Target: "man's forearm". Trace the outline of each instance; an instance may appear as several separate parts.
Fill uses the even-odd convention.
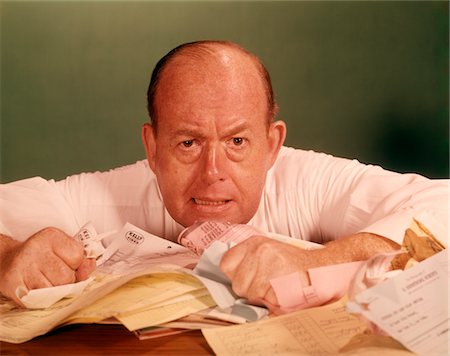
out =
[[[323,249],[314,250],[312,251],[313,263],[318,266],[343,263],[355,261],[361,261],[369,259],[372,256],[381,253],[397,250],[401,247],[396,243],[386,238],[369,233],[359,233],[357,234],[346,237],[327,243]]]

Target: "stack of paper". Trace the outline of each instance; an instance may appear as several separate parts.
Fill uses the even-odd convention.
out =
[[[215,303],[202,283],[190,275],[185,267],[195,263],[199,258],[182,246],[149,234],[127,223],[122,230],[117,232],[106,249],[97,249],[95,245],[100,240],[90,228],[79,233],[83,238],[83,242],[90,251],[101,251],[98,269],[89,282],[83,282],[70,285],[35,290],[23,294],[21,300],[29,309],[20,308],[7,299],[0,300],[1,319],[0,324],[0,339],[7,342],[20,343],[47,332],[60,325],[75,323],[88,323],[99,322],[107,318],[116,317],[130,330],[161,324],[213,306]]]
[[[405,253],[396,259],[382,260],[384,266],[412,266],[410,269],[384,281],[374,278],[371,283],[359,288],[349,303],[344,299],[332,304],[248,323],[248,319],[230,313],[231,309],[215,310],[216,301],[212,299],[211,285],[206,288],[204,279],[185,267],[197,264],[198,257],[182,246],[149,234],[127,223],[115,236],[107,235],[111,242],[103,250],[94,246],[100,239],[83,232],[83,241],[92,253],[101,251],[97,271],[91,281],[69,286],[54,287],[56,292],[43,289],[24,293],[21,301],[28,303],[30,309],[19,308],[7,299],[0,299],[0,339],[7,342],[21,343],[43,334],[60,325],[99,322],[112,317],[138,335],[141,339],[201,328],[209,344],[218,355],[305,354],[338,354],[342,353],[369,354],[406,355],[411,353],[404,347],[419,353],[448,353],[448,284],[449,278],[447,249],[433,237],[427,239],[423,229],[412,228],[407,231],[404,248]],[[374,334],[367,320],[376,324],[386,335]],[[366,320],[359,318],[354,312],[361,314]],[[217,278],[211,284],[220,284]],[[365,275],[365,283],[370,279]],[[351,313],[347,310],[349,304]]]
[[[187,274],[177,271],[175,266],[171,272],[169,266],[162,268],[151,268],[136,274],[117,277],[98,275],[94,283],[90,284],[79,297],[71,298],[65,298],[50,307],[42,309],[27,309],[19,308],[10,301],[5,299],[0,300],[0,308],[2,316],[0,322],[0,337],[3,342],[21,343],[43,334],[60,325],[75,323],[89,323],[98,322],[110,317],[118,317],[131,331],[146,326],[157,325],[163,322],[175,320],[186,315],[209,307],[215,304],[202,284]]]

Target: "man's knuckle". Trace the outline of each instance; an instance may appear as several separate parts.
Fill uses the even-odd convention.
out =
[[[52,275],[54,275],[53,280],[53,284],[58,285],[73,283],[75,280],[75,271],[70,269],[71,268],[66,268],[62,269],[58,269],[57,271],[53,271]]]
[[[31,246],[39,246],[45,243],[51,243],[54,239],[60,235],[61,231],[58,229],[54,227],[45,227],[37,232],[33,235],[26,241],[26,245]]]
[[[261,239],[256,247],[256,252],[258,256],[263,255],[270,254],[271,256],[274,252],[274,246],[268,241],[265,240],[267,239]]]
[[[44,228],[38,232],[39,235],[50,236],[56,236],[62,233],[62,231],[61,230],[57,228],[52,226],[49,226]]]
[[[80,264],[83,260],[85,256],[85,251],[82,245],[73,241],[75,243],[70,246],[70,256],[66,256],[72,261],[76,264]]]

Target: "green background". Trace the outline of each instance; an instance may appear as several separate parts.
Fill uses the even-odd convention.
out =
[[[366,163],[376,163],[393,170],[418,172],[431,177],[447,177],[449,144],[448,93],[448,1],[383,2],[263,1],[135,1],[71,1],[27,2],[1,1],[1,182],[38,175],[57,179],[82,171],[103,170],[145,158],[140,139],[140,126],[147,120],[145,96],[151,70],[160,57],[180,43],[201,39],[225,39],[237,42],[259,56],[271,73],[277,100],[281,108],[279,117],[288,123],[288,145],[354,158]]]

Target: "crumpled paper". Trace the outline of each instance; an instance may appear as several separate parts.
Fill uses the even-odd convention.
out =
[[[27,291],[24,289],[19,287],[15,294],[20,297],[21,302],[29,309],[36,309],[47,308],[64,298],[71,298],[79,296],[83,291],[95,278],[91,277],[83,281],[64,285],[35,289]]]
[[[355,296],[359,293],[399,274],[441,251],[446,249],[446,245],[434,236],[422,223],[414,218],[410,226],[406,229],[402,245],[400,250],[376,255],[369,259],[360,269],[356,274],[349,288],[349,299],[348,308],[350,312],[358,314],[360,310],[367,307],[364,305],[360,305],[356,300]],[[375,333],[379,335],[387,335],[383,330],[371,322],[367,321],[369,328]]]

